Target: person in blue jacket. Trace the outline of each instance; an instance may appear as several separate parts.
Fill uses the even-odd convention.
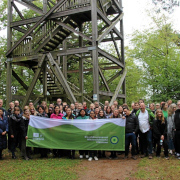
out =
[[[8,131],[8,120],[6,116],[4,115],[3,108],[0,108],[0,160],[2,160],[2,150],[7,148],[7,138],[6,134]]]

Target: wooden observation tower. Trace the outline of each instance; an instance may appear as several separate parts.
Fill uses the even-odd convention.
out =
[[[110,100],[111,104],[117,98],[125,100],[125,78],[126,74],[124,58],[123,12],[122,5],[122,0],[38,0],[8,0],[7,54],[7,103],[15,99],[11,89],[12,83],[11,84],[12,76],[20,83],[27,92],[23,100],[22,106],[26,105],[30,99],[35,101],[36,103],[40,100],[54,100],[58,98],[71,102],[80,101],[84,100],[88,102],[99,101],[106,99]],[[34,72],[34,76],[29,87],[26,84],[13,68],[14,65],[27,67]],[[34,11],[32,18],[26,19],[19,8],[19,4]],[[38,80],[41,82],[43,89],[41,95],[36,95],[32,92]],[[14,40],[14,32],[19,31],[22,35],[19,39]],[[13,21],[13,13],[17,13],[21,20],[17,21]],[[113,81],[118,79],[117,86],[112,90]],[[114,73],[107,79],[107,73],[113,70]],[[88,92],[86,86],[91,86],[91,92]],[[115,51],[107,50],[110,45]],[[89,79],[85,79],[86,73],[89,73]],[[41,3],[41,7],[37,6],[36,2]],[[39,15],[34,16],[35,13]]]

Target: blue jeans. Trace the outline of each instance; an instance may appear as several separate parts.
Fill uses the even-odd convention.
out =
[[[126,133],[125,136],[125,156],[128,156],[130,143],[131,143],[132,146],[131,153],[133,157],[135,155],[136,143],[136,135],[133,133]]]
[[[144,133],[140,132],[140,137],[142,145],[142,150],[141,154],[152,154],[152,132],[150,128],[149,131],[148,131]]]

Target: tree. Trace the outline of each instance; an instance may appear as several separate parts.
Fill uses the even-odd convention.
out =
[[[133,36],[132,43],[133,47],[131,50],[131,57],[137,60],[139,64],[142,64],[143,69],[145,73],[143,80],[146,85],[149,92],[150,99],[153,101],[157,101],[168,100],[169,98],[176,99],[176,100],[180,98],[180,57],[180,48],[177,43],[179,39],[178,35],[174,31],[171,23],[167,23],[168,19],[164,15],[159,19],[153,17],[153,21],[155,26],[151,28],[147,29],[142,32],[136,31]]]

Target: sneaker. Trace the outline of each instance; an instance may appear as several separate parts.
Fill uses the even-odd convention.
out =
[[[169,150],[169,154],[173,155],[171,154],[173,154],[172,150]]]
[[[135,160],[137,160],[136,156],[132,156],[131,158]]]
[[[82,159],[83,159],[83,155],[80,155],[79,158]]]
[[[92,157],[89,157],[88,161],[92,161]]]
[[[99,159],[95,156],[94,155],[94,160],[98,161],[97,160]]]
[[[164,159],[169,160],[169,157],[167,156],[164,157],[166,158]]]
[[[149,159],[152,159],[153,158],[152,155],[149,155]]]
[[[84,156],[86,157],[87,160],[89,157],[89,155]]]

